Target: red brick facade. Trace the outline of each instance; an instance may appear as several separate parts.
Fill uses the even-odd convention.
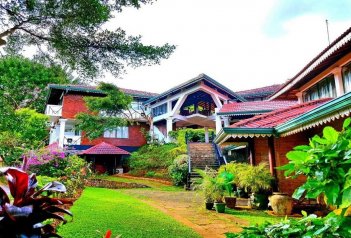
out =
[[[85,102],[83,98],[84,97],[83,95],[67,94],[65,96],[64,94],[62,109],[62,117],[66,119],[74,119],[77,114],[81,112],[88,112],[88,110],[85,104]]]
[[[331,126],[338,130],[341,129],[344,118],[330,122],[328,125],[319,126],[303,132],[296,134],[284,137],[274,138],[275,163],[276,167],[282,166],[289,162],[287,158],[286,159],[286,154],[290,151],[295,147],[299,145],[309,144],[309,138],[312,138],[315,134],[322,135],[323,128],[326,126]],[[287,193],[291,195],[294,191],[294,190],[305,182],[305,178],[303,176],[293,179],[288,179],[284,177],[284,171],[276,170],[279,191]],[[258,164],[262,162],[266,162],[269,163],[268,156],[268,137],[264,138],[255,138],[254,141],[254,163]]]
[[[85,137],[83,132],[82,136],[81,145],[96,145],[102,142],[106,142],[113,145],[118,146],[125,146],[138,147],[142,146],[146,144],[146,140],[144,136],[141,131],[143,127],[147,132],[148,128],[145,124],[143,125],[137,125],[129,126],[129,138],[124,139],[116,138],[108,138],[100,137],[91,141]],[[68,119],[74,119],[77,114],[83,112],[89,112],[85,104],[84,97],[83,95],[71,94],[65,94],[63,100],[62,117]]]
[[[129,138],[124,139],[116,138],[108,138],[100,137],[91,141],[83,136],[82,141],[82,145],[94,145],[98,144],[102,142],[106,142],[113,145],[118,146],[127,146],[138,147],[142,146],[146,144],[146,140],[144,136],[141,131],[143,127],[146,130],[148,130],[148,127],[144,125],[132,125],[134,126],[129,126],[129,131],[128,129],[129,134]]]

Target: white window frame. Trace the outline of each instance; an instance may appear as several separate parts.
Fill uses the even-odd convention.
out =
[[[117,127],[117,128],[110,130],[106,130],[103,135],[104,138],[113,138],[124,139],[128,139],[129,137],[129,127]]]

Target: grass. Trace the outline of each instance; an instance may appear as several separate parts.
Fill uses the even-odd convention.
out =
[[[102,236],[97,231],[104,233],[111,228],[114,237],[121,234],[123,238],[157,238],[170,237],[175,238],[179,237],[196,238],[201,237],[189,228],[179,223],[172,218],[142,202],[132,197],[117,191],[113,190],[98,188],[86,188],[81,197],[74,205],[71,209],[74,215],[73,221],[61,226],[58,233],[63,237],[68,238],[72,237],[77,238],[83,238],[87,237],[92,238]]]
[[[264,211],[256,210],[240,210],[226,209],[226,213],[229,214],[233,215],[236,217],[249,221],[250,225],[254,225],[258,224],[258,225],[262,224],[267,221],[272,223],[276,223],[279,222],[285,218],[283,217],[276,217],[268,214]]]

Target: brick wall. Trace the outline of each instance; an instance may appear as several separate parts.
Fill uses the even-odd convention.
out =
[[[276,138],[274,142],[275,148],[275,152],[276,166],[278,167],[284,165],[289,162],[287,158],[286,159],[286,154],[294,148],[295,146],[300,145],[306,144],[310,141],[308,139],[309,137],[305,131],[301,133],[296,134],[286,137]],[[287,179],[284,175],[284,171],[277,170],[278,186],[280,191],[287,193],[291,195],[298,186],[305,182],[305,179],[302,175],[295,179]]]
[[[141,128],[144,128],[145,130],[149,130],[148,125],[142,124],[144,125],[137,125],[129,126],[129,138],[124,139],[112,138],[106,138],[100,137],[92,141],[88,140],[82,132],[82,138],[81,145],[95,145],[103,141],[116,146],[133,146],[138,147],[142,146],[146,144],[146,140],[144,136],[141,132]],[[68,119],[74,119],[77,114],[81,112],[89,112],[85,104],[84,97],[83,95],[67,94],[64,97],[63,102],[62,117]]]
[[[81,95],[67,94],[65,94],[63,100],[62,117],[68,119],[74,119],[77,114],[81,112],[88,112],[88,110],[86,106],[85,107],[85,102],[83,98],[85,96]]]
[[[86,145],[95,145],[104,142],[117,146],[134,146],[138,147],[142,146],[146,144],[146,140],[144,136],[141,131],[142,128],[146,129],[144,130],[149,130],[148,126],[144,125],[132,125],[134,126],[129,126],[129,138],[124,139],[116,138],[108,138],[100,137],[91,141],[84,137],[83,138],[81,144]]]
[[[268,156],[268,139],[267,137],[263,138],[259,137],[260,138],[255,138],[254,143],[254,161],[255,165],[260,164],[258,163],[264,162],[269,163]]]

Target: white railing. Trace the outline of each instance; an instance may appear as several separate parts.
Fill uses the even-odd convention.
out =
[[[62,116],[62,105],[47,105],[46,107],[45,114],[49,116]]]
[[[81,136],[65,136],[64,139],[64,145],[80,145],[81,143]]]

